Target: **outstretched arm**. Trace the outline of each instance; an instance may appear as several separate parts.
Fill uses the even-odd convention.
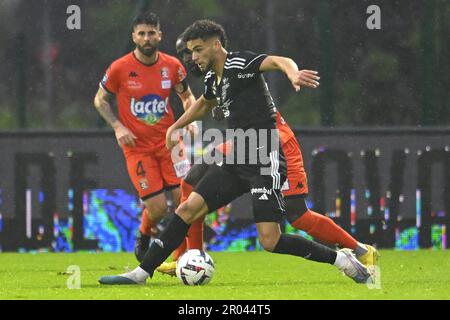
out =
[[[318,81],[320,78],[317,71],[307,70],[298,70],[298,66],[292,59],[284,57],[276,56],[267,56],[262,62],[259,69],[261,72],[277,70],[284,72],[288,78],[291,82],[295,90],[299,91],[302,85],[303,86],[312,88],[316,88],[320,85]]]

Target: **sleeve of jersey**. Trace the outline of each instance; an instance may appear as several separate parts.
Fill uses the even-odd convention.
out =
[[[176,74],[175,85],[177,85],[181,83],[186,80],[187,74],[187,73],[184,67],[178,59],[176,59],[175,62],[175,68]]]
[[[207,77],[209,76],[205,77],[204,83],[205,87],[203,95],[206,100],[211,100],[215,99],[215,96],[212,90],[212,83],[211,79],[213,78],[209,78]]]
[[[246,72],[250,72],[251,73],[256,72],[260,72],[259,69],[262,62],[267,56],[267,54],[256,54],[252,52],[248,51],[246,51],[242,53],[242,57],[246,60],[246,64],[244,68]]]
[[[112,94],[116,94],[118,92],[119,88],[119,78],[117,70],[117,68],[113,63],[107,70],[102,80],[99,85],[102,88]]]

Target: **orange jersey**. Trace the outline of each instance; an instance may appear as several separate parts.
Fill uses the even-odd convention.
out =
[[[99,86],[116,95],[119,118],[123,125],[132,131],[136,138],[136,147],[132,148],[124,146],[124,151],[146,151],[150,152],[164,147],[166,131],[174,122],[174,115],[169,100],[172,88],[183,81],[187,75],[185,69],[178,59],[159,51],[157,62],[151,65],[145,65],[136,58],[133,52],[131,52],[111,64]]]

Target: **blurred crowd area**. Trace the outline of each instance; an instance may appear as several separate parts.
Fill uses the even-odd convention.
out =
[[[321,86],[317,90],[305,89],[296,94],[285,77],[278,73],[268,74],[267,78],[277,105],[293,127],[333,126],[420,126],[425,125],[446,126],[450,125],[449,98],[449,46],[450,2],[446,0],[375,0],[371,1],[333,0],[109,0],[0,0],[0,130],[22,129],[84,129],[101,128],[105,126],[93,106],[93,98],[105,71],[111,62],[133,49],[130,37],[132,19],[141,10],[151,10],[160,16],[163,35],[160,50],[175,55],[175,39],[188,25],[197,19],[210,18],[222,24],[228,33],[230,51],[247,50],[291,57],[302,68],[318,70],[321,76]],[[69,30],[65,22],[69,16],[66,12],[68,5],[78,5],[81,10],[81,30]],[[366,25],[368,17],[367,6],[378,5],[381,11],[381,30],[369,30]],[[202,81],[191,77],[190,83],[196,96],[202,94]],[[171,101],[179,108],[176,96]]]

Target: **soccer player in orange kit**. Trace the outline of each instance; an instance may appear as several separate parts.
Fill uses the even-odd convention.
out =
[[[178,207],[180,196],[180,182],[191,166],[182,151],[175,162],[171,157],[171,152],[165,148],[165,138],[167,129],[174,123],[174,115],[169,99],[172,90],[176,92],[186,110],[196,101],[186,81],[186,70],[179,60],[158,50],[162,35],[158,16],[152,13],[143,13],[135,18],[133,25],[132,39],[136,46],[134,50],[113,62],[107,70],[96,95],[94,103],[97,110],[105,120],[114,130],[117,141],[125,156],[128,172],[134,186],[145,205],[139,238],[148,244],[152,231],[167,212],[167,201],[164,191],[171,191],[174,201],[174,205]],[[117,100],[118,110],[118,118],[112,111],[111,106],[114,96]],[[195,131],[195,125],[188,128]]]

